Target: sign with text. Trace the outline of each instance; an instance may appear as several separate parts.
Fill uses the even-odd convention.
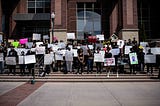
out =
[[[29,64],[36,63],[36,60],[35,55],[28,55],[26,56],[25,57],[25,64]]]
[[[135,53],[129,53],[129,56],[130,62],[132,65],[137,64],[138,64],[137,54]]]
[[[104,35],[96,35],[96,38],[101,41],[104,40]]]
[[[145,62],[146,63],[156,63],[156,55],[146,55],[144,56]]]
[[[67,39],[75,39],[75,33],[67,33]]]
[[[32,41],[33,40],[41,40],[41,34],[33,33]]]
[[[104,66],[115,66],[115,58],[104,58]]]
[[[44,59],[44,63],[45,65],[49,65],[52,64],[54,56],[54,54],[45,54]]]
[[[99,53],[95,53],[94,56],[94,62],[104,62],[104,56],[103,55]]]
[[[16,65],[16,57],[6,57],[5,60],[6,64],[9,65]]]

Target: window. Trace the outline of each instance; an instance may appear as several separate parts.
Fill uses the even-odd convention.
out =
[[[100,10],[101,12],[99,5],[96,3],[77,3],[77,39],[83,39],[86,37],[83,35],[87,34],[96,35],[101,33],[101,17]]]
[[[28,6],[28,13],[50,13],[50,0],[28,0],[28,4],[27,2]]]

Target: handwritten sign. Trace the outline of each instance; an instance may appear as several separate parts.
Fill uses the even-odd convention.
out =
[[[104,66],[115,66],[115,58],[105,58],[104,61]]]

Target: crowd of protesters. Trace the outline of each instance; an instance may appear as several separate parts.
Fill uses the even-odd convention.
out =
[[[37,46],[41,46],[45,47],[45,53],[43,54],[36,54],[36,51],[33,51],[31,48],[36,48],[37,47],[36,42],[33,42],[33,43],[32,47],[30,48],[25,44],[18,44],[20,45],[16,48],[23,48],[27,49],[27,52],[22,51],[19,55],[12,44],[8,45],[1,43],[0,50],[1,59],[0,62],[0,72],[2,73],[6,73],[15,75],[19,72],[20,75],[33,75],[35,71],[35,64],[37,64],[38,62],[40,69],[42,66],[42,72],[39,74],[42,76],[46,76],[44,75],[51,73],[49,72],[61,71],[65,74],[70,73],[77,74],[81,74],[85,73],[87,74],[98,73],[96,74],[106,73],[109,77],[109,75],[111,71],[121,73],[126,73],[135,74],[138,72],[145,72],[148,74],[153,74],[153,68],[154,64],[150,63],[145,64],[144,59],[145,54],[148,55],[153,55],[150,49],[148,49],[147,53],[144,53],[143,47],[137,42],[135,38],[132,39],[128,39],[128,41],[124,41],[124,44],[122,48],[119,48],[119,45],[117,45],[117,42],[112,42],[109,40],[105,42],[104,40],[103,42],[98,40],[94,43],[84,41],[76,43],[71,42],[71,43],[66,44],[65,42],[61,41],[60,42],[56,41],[53,43],[56,45],[61,44],[60,48],[59,48],[55,50],[53,45],[51,48],[46,40],[41,44]],[[115,58],[115,65],[113,66],[104,66],[104,62],[95,62],[94,59],[94,54],[97,54],[101,52],[99,51],[104,51],[104,58]],[[25,64],[18,64],[19,58],[19,56],[25,56],[28,55],[35,55],[36,59],[36,63]],[[50,64],[44,64],[44,56],[45,54],[58,54],[63,55],[63,60],[56,60],[54,55],[54,61]],[[125,49],[124,51],[125,46],[132,46],[130,49],[130,53],[136,53],[137,55],[138,60],[138,64],[132,64],[129,60],[129,55],[124,53]],[[5,63],[5,58],[7,57],[13,57],[17,58],[15,64],[9,65]],[[117,55],[113,55],[110,51],[116,48],[120,50],[118,54]],[[128,64],[129,68],[129,71],[125,71],[125,64]],[[72,49],[77,49],[77,56],[73,53]],[[16,71],[18,66],[19,66],[20,71]],[[42,57],[42,61],[40,64],[39,61]],[[60,50],[65,50],[65,53],[61,53],[63,52]],[[4,71],[5,68],[9,69],[7,70],[9,71]],[[147,69],[148,70],[144,70],[146,65]],[[92,44],[92,47],[88,46]]]

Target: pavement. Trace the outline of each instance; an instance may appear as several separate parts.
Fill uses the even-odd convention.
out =
[[[0,106],[160,106],[160,82],[60,82],[36,82],[33,84],[28,83],[24,82],[0,82]]]

